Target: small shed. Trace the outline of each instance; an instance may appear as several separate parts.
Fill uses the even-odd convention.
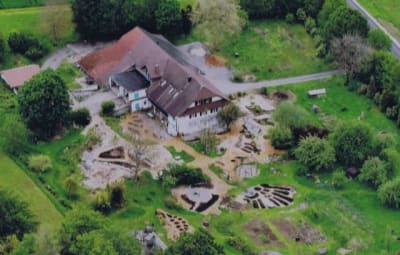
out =
[[[310,90],[308,92],[308,96],[313,97],[318,97],[326,95],[326,89],[324,88],[320,89]]]
[[[29,80],[35,75],[40,72],[40,68],[39,65],[32,64],[32,65],[23,66],[15,68],[2,71],[0,71],[0,75],[1,77],[4,81],[16,94],[19,89],[19,88],[23,86],[25,82]]]

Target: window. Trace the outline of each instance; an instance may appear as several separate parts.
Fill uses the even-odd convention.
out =
[[[135,92],[134,95],[134,99],[138,99],[139,97],[139,92]]]
[[[144,102],[144,105],[148,104],[147,103],[146,99]]]

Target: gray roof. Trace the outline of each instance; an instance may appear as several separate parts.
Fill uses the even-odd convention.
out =
[[[117,74],[112,75],[111,78],[118,86],[120,86],[124,87],[127,91],[131,92],[143,89],[148,87],[149,86],[149,82],[139,71],[135,70],[131,71],[129,71]]]

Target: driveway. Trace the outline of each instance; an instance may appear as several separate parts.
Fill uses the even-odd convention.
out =
[[[187,62],[196,67],[204,73],[207,79],[213,83],[219,90],[227,95],[243,91],[247,91],[257,89],[264,87],[280,86],[285,85],[299,83],[308,81],[325,79],[335,75],[340,75],[344,73],[340,70],[336,70],[318,73],[301,76],[255,82],[235,83],[231,81],[233,76],[233,71],[225,67],[211,67],[207,65],[204,56],[191,55],[189,52],[194,48],[203,48],[205,52],[208,52],[207,48],[199,42],[189,43],[178,47],[185,57]]]
[[[105,43],[101,42],[95,44],[81,43],[81,42],[69,44],[65,47],[54,52],[49,56],[48,56],[43,64],[41,69],[44,70],[50,68],[54,70],[58,68],[67,57],[70,63],[75,63],[88,54],[94,51],[102,48],[108,45],[113,43],[113,41]]]
[[[347,2],[350,7],[351,8],[356,10],[360,12],[368,21],[369,25],[371,29],[378,29],[382,30],[385,34],[389,36],[392,41],[392,52],[399,60],[400,58],[400,45],[399,41],[390,34],[387,29],[382,26],[370,13],[357,2],[357,0],[347,0]]]
[[[84,100],[79,102],[75,100],[73,106],[71,107],[75,110],[81,108],[87,108],[90,112],[92,116],[93,116],[99,113],[101,109],[101,106],[102,102],[107,101],[114,101],[116,105],[116,109],[125,104],[125,102],[111,91],[106,91],[104,92],[97,92],[90,96]]]

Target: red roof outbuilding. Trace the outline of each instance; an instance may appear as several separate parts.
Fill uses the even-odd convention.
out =
[[[25,82],[29,80],[35,75],[40,72],[40,67],[37,65],[33,64],[31,65],[23,66],[15,68],[2,71],[0,71],[1,78],[4,80],[11,89],[17,89],[22,86]]]

